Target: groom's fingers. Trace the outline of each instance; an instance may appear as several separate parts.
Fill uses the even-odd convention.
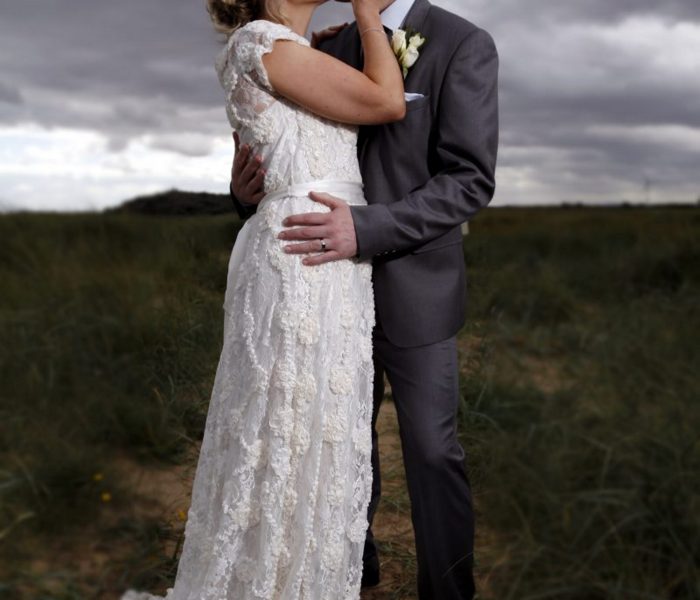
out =
[[[302,260],[302,263],[306,266],[315,266],[333,261],[342,259],[343,257],[340,253],[334,250],[328,250],[320,254],[308,257]]]
[[[347,23],[341,24],[329,27],[321,31],[312,33],[312,47],[317,48],[318,44],[328,39],[334,38],[339,33],[349,24]]]
[[[246,191],[251,197],[251,198],[259,192],[263,186],[265,175],[265,171],[262,169],[258,169],[258,170],[254,177],[250,180],[246,186]]]
[[[247,186],[255,176],[262,163],[262,157],[258,156],[251,156],[247,154],[245,159],[246,161],[240,173],[240,185]]]
[[[313,225],[325,225],[328,220],[328,213],[309,212],[290,216],[284,219],[282,223],[284,227],[289,227]]]
[[[248,159],[250,148],[247,144],[240,147],[237,146],[235,156],[234,154],[233,169],[232,176],[240,176],[240,172],[241,172]]]
[[[323,238],[327,239],[331,237],[329,229],[322,225],[315,225],[317,226],[296,228],[289,230],[283,231],[278,234],[278,239],[289,241],[304,241]]]
[[[336,208],[345,202],[327,193],[309,192],[309,197],[314,201],[318,202],[327,206],[332,209]]]
[[[313,240],[284,246],[285,253],[292,254],[310,254],[323,251],[321,248],[320,238],[318,238]]]
[[[251,203],[256,204],[260,203],[260,202],[263,198],[265,196],[265,192],[264,190],[260,190],[260,191],[254,194],[251,199]]]

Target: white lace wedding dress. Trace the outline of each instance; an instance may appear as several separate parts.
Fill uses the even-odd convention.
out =
[[[241,138],[265,158],[267,196],[239,233],[230,258],[224,306],[224,338],[206,421],[206,427],[196,470],[183,547],[173,588],[167,588],[166,600],[329,599],[358,599],[371,486],[371,408],[373,371],[371,333],[374,322],[374,301],[370,263],[349,259],[312,267],[302,265],[300,256],[284,254],[278,235],[285,215],[330,209],[307,198],[308,190],[326,191],[354,204],[364,204],[356,148],[356,128],[324,120],[278,96],[271,87],[261,59],[278,38],[308,45],[308,41],[284,26],[259,19],[233,32],[215,64],[227,95],[227,116]],[[121,597],[125,600],[160,598],[130,589]]]

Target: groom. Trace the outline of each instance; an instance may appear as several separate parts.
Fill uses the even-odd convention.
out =
[[[372,463],[374,476],[363,568],[363,586],[375,585],[379,580],[379,563],[371,525],[381,494],[376,422],[387,374],[397,412],[414,529],[418,567],[419,600],[469,600],[475,595],[473,573],[474,517],[470,485],[464,464],[465,454],[457,438],[456,421],[460,397],[457,334],[465,322],[466,282],[461,226],[491,201],[495,187],[494,177],[498,140],[498,57],[491,35],[471,23],[424,0],[389,0],[381,18],[388,34],[399,28],[414,30],[428,39],[405,79],[407,114],[401,122],[360,128],[358,150],[368,206],[349,205],[326,194],[311,193],[312,198],[330,207],[330,212],[302,214],[286,218],[280,238],[291,242],[292,253],[309,254],[303,261],[310,265],[347,258],[372,261],[377,323],[373,334],[375,371]],[[251,157],[248,147],[242,147],[234,161],[231,193],[238,213],[244,219],[253,214],[262,195],[260,157]],[[356,23],[319,42],[320,49],[359,69],[364,62]]]

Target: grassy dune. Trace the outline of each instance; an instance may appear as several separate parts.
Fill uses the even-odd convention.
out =
[[[700,209],[570,209],[488,209],[474,221],[465,245],[469,282],[469,319],[461,335],[463,400],[460,423],[477,507],[479,597],[497,600],[700,599],[700,349]],[[112,598],[129,584],[163,590],[174,576],[188,488],[221,344],[222,311],[227,261],[240,223],[232,216],[163,218],[128,215],[16,215],[0,218],[0,597],[41,599]],[[400,555],[404,582],[371,598],[411,598],[414,565],[410,554],[387,539],[385,558]],[[380,509],[408,519],[406,498],[397,487]]]
[[[472,274],[472,318],[463,333],[473,344],[471,375],[465,378],[461,433],[470,451],[482,522],[493,536],[481,553],[481,571],[497,599],[565,599],[700,598],[700,406],[697,401],[700,388],[700,214],[696,211],[534,211],[490,212],[466,247]]]

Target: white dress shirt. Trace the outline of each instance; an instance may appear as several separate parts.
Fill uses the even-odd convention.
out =
[[[401,28],[407,16],[415,1],[416,0],[395,0],[392,4],[385,9],[381,14],[382,24],[393,31],[399,28]]]

